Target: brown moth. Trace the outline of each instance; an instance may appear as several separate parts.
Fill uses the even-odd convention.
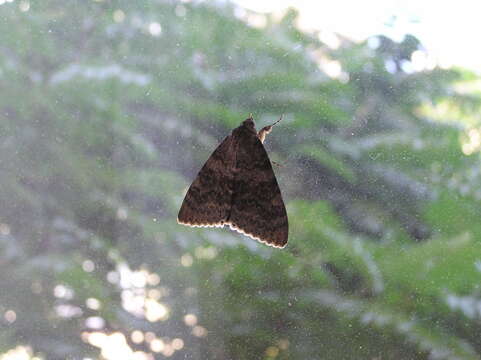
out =
[[[270,161],[263,144],[265,137],[282,118],[273,124],[265,127],[257,133],[253,118],[250,116],[228,135],[207,160],[190,187],[184,199],[178,215],[178,223],[194,227],[222,227],[228,224],[231,229],[271,246],[282,248],[286,246],[288,238],[288,218],[280,190]]]

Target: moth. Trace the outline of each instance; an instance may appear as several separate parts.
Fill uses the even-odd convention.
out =
[[[188,190],[181,206],[177,220],[179,224],[195,227],[220,227],[227,226],[251,238],[271,246],[281,248],[286,246],[288,239],[288,217],[279,187],[271,163],[263,144],[266,136],[281,119],[257,132],[252,114],[227,136],[215,150],[201,169]]]

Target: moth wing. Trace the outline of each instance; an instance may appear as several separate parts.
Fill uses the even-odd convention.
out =
[[[262,143],[255,134],[250,134],[239,142],[244,146],[239,146],[236,153],[236,171],[234,181],[234,188],[229,225],[233,229],[268,245],[282,248],[287,244],[288,236],[288,221],[287,214],[279,187],[270,161]]]
[[[233,169],[235,158],[234,150],[232,144],[232,136],[227,136],[211,155],[202,168],[188,190],[184,199],[177,218],[178,223],[194,227],[222,227],[230,214],[234,176]]]

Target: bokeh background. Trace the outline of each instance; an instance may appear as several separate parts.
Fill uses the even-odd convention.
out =
[[[373,34],[362,40],[331,32],[300,26],[302,14],[294,8],[262,14],[227,1],[82,0],[0,0],[0,360],[78,359],[133,360],[167,359],[481,359],[481,172],[480,81],[474,69],[442,65],[413,34]],[[226,229],[191,229],[176,224],[177,210],[190,183],[217,143],[252,112],[260,129],[284,114],[284,119],[267,138],[266,147],[272,159],[282,165],[275,168],[290,218],[290,239],[286,250],[273,249]],[[458,40],[474,49],[467,34]]]

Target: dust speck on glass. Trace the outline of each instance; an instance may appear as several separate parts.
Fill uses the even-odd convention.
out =
[[[229,1],[75,0],[68,3],[51,0],[0,0],[0,360],[94,359],[115,360],[191,359],[195,360],[290,359],[480,359],[481,347],[481,243],[481,140],[479,64],[481,56],[475,45],[474,9],[469,2],[386,5],[375,0],[364,2]],[[243,233],[282,248],[276,250],[229,229],[188,228],[176,222],[185,195],[197,202],[193,214],[179,214],[179,222],[191,222],[200,217],[234,223]],[[233,165],[203,178],[203,187],[195,187],[198,171],[225,137],[229,145],[219,161]],[[251,125],[242,123],[251,113],[260,132],[239,133]],[[218,206],[231,193],[225,218]],[[283,114],[283,119],[262,143],[266,131]],[[235,179],[234,184],[220,181],[218,176]],[[199,206],[206,198],[217,205]]]

